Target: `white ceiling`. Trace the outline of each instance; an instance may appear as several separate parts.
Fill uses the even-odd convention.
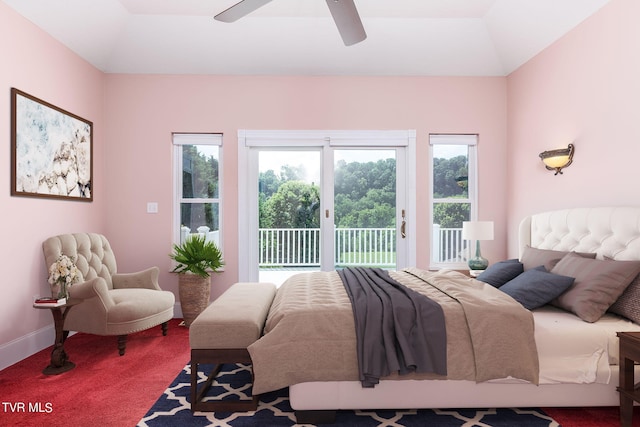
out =
[[[212,17],[240,0],[1,0],[102,71],[112,73],[217,74],[402,75],[461,76],[502,76],[510,73],[598,10],[611,0],[355,0],[368,37],[364,42],[348,47],[344,46],[324,0],[276,0],[234,23],[217,22]]]

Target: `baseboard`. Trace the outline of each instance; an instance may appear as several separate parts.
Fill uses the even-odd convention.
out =
[[[12,365],[52,345],[55,337],[55,333],[53,324],[51,324],[7,343],[0,345],[0,370]]]
[[[4,369],[44,349],[52,345],[54,341],[55,335],[54,325],[51,324],[4,344],[0,345],[0,370]],[[182,313],[180,303],[174,303],[174,318],[182,318]],[[74,334],[74,332],[70,332],[70,336]]]

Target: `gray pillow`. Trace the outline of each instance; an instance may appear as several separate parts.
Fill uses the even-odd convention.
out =
[[[556,264],[567,254],[571,252],[565,251],[558,251],[554,250],[533,248],[527,245],[523,253],[521,261],[523,264],[524,271],[543,265],[550,272]],[[596,253],[578,253],[580,256],[592,259],[596,257]]]
[[[587,322],[596,322],[622,294],[630,283],[640,272],[640,261],[622,261],[587,259],[573,253],[569,253],[562,258],[551,271],[552,273],[575,277],[574,285],[568,290],[553,301],[553,305],[574,313]]]
[[[483,272],[478,275],[476,279],[489,284],[495,287],[499,287],[516,277],[523,272],[523,264],[516,259],[511,259],[509,260],[501,261],[491,265]]]
[[[608,310],[608,311],[624,317],[632,321],[640,324],[640,275],[638,275],[625,290],[621,296],[616,301]]]
[[[509,295],[525,307],[530,310],[543,306],[566,291],[574,282],[574,278],[555,274],[549,272],[542,266],[527,270],[499,288],[502,291]]]

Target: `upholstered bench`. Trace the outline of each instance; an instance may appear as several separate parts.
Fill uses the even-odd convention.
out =
[[[233,285],[203,311],[191,324],[189,328],[191,355],[191,411],[220,411],[227,412],[256,410],[259,396],[253,396],[251,400],[203,400],[224,363],[252,364],[247,347],[261,337],[268,312],[277,289],[273,283],[253,283],[237,283]],[[215,367],[203,385],[198,389],[198,368],[200,364],[215,364]]]

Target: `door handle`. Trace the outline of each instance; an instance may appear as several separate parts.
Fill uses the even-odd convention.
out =
[[[400,229],[401,236],[403,239],[406,238],[406,219],[405,212],[404,208],[401,212],[402,216],[401,228]]]

